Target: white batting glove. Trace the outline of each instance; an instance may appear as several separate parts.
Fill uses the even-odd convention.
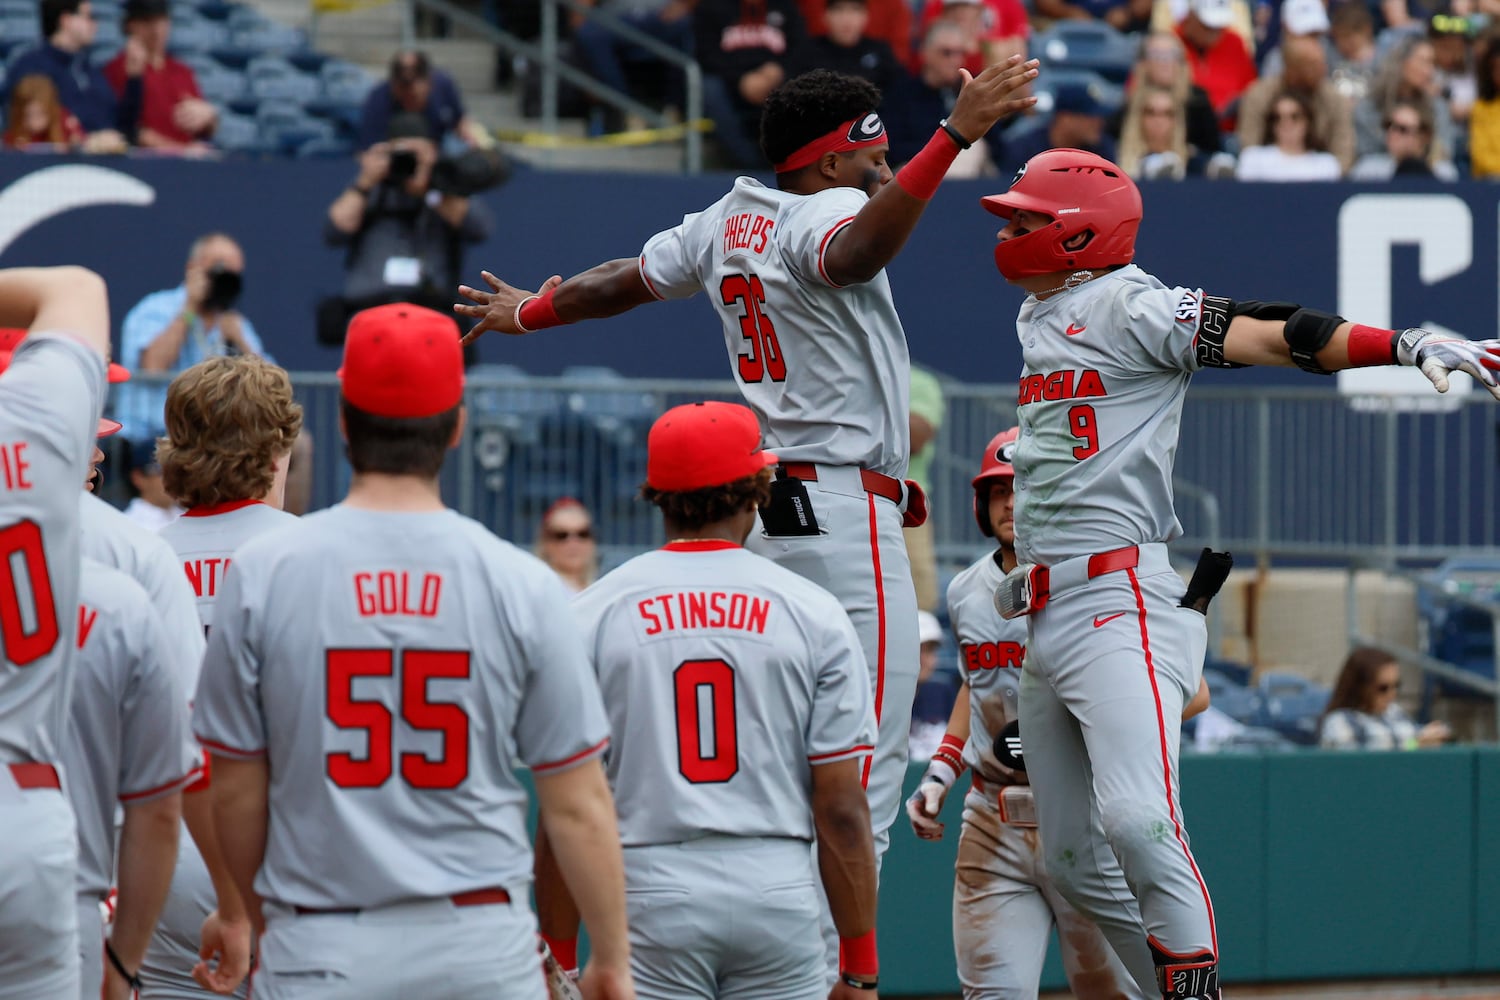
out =
[[[1486,387],[1493,397],[1500,401],[1500,381],[1496,380],[1500,367],[1500,340],[1470,341],[1416,328],[1404,330],[1398,340],[1396,353],[1399,364],[1418,367],[1439,392],[1448,392],[1450,374],[1455,371],[1462,371],[1472,376]]]
[[[940,840],[946,826],[935,818],[940,814],[949,788],[941,782],[932,778],[929,773],[906,802],[906,810],[914,832],[922,840]]]

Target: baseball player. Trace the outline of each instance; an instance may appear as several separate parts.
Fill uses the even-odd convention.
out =
[[[178,675],[160,653],[169,644],[161,619],[144,590],[125,574],[85,558],[80,593],[77,670],[71,702],[69,741],[63,752],[69,798],[77,818],[79,853],[77,890],[82,1000],[124,998],[141,985],[137,973],[167,892],[176,859],[182,792],[197,768],[197,756],[189,747],[187,698]],[[100,904],[114,884],[119,887],[108,941],[104,941]],[[116,850],[116,810],[124,809]]]
[[[620,847],[612,800],[599,758],[608,742],[608,723],[563,588],[546,565],[443,506],[437,482],[443,459],[462,435],[463,366],[454,319],[401,302],[358,313],[349,325],[341,374],[341,416],[354,475],[344,503],[243,543],[220,587],[194,711],[194,731],[213,756],[214,819],[219,843],[260,935],[256,1000],[509,997],[542,1000],[546,993],[526,891],[531,869],[524,792],[513,772],[523,762],[532,768],[549,836],[588,925],[594,956],[580,984],[588,1000],[631,1000]]]
[[[762,148],[776,168],[777,190],[742,176],[720,201],[648,240],[639,256],[609,261],[564,282],[554,275],[537,295],[515,289],[485,271],[490,292],[459,288],[475,305],[456,305],[457,312],[478,318],[469,339],[491,329],[514,334],[613,314],[656,300],[685,298],[705,290],[723,325],[729,359],[746,402],[759,416],[768,443],[782,461],[770,502],[747,546],[835,593],[854,622],[871,674],[879,737],[865,776],[879,859],[900,804],[918,656],[916,601],[901,527],[925,519],[925,499],[904,480],[909,456],[908,351],[884,269],[900,250],[958,152],[984,136],[1001,116],[1029,107],[1034,99],[1016,96],[1037,71],[1016,57],[965,81],[954,108],[926,146],[894,176],[886,164],[887,136],[876,110],[880,92],[866,81],[820,69],[792,79],[767,98],[762,119]]]
[[[995,600],[1007,615],[1028,615],[1029,633],[1020,696],[1021,725],[1049,871],[1064,897],[1099,923],[1129,968],[1152,962],[1161,994],[1175,998],[1216,998],[1219,946],[1211,897],[1189,846],[1179,799],[1177,763],[1180,709],[1200,684],[1207,630],[1203,616],[1180,605],[1184,586],[1169,564],[1165,544],[1180,533],[1170,484],[1183,400],[1190,375],[1201,368],[1294,364],[1312,372],[1397,364],[1417,366],[1443,392],[1453,371],[1467,371],[1499,398],[1500,341],[1472,342],[1418,329],[1395,331],[1370,327],[1303,305],[1222,298],[1192,288],[1168,287],[1131,263],[1143,206],[1136,186],[1118,166],[1092,153],[1058,148],[1035,156],[1021,168],[1007,193],[983,199],[986,209],[1006,220],[994,252],[1000,274],[1029,293],[1016,322],[1025,364],[1018,388],[1020,434],[1014,455],[1018,568],[1004,580]],[[1116,858],[1140,906],[1111,893]]]
[[[670,543],[627,562],[573,600],[611,720],[607,772],[615,794],[625,858],[633,973],[640,997],[661,999],[849,1000],[877,995],[876,882],[872,835],[860,773],[875,733],[865,664],[849,617],[827,591],[741,547],[769,494],[776,455],[760,449],[761,430],[753,411],[736,404],[712,402],[673,407],[656,422],[649,435],[645,497],[661,509]],[[830,993],[820,926],[822,908],[810,848],[815,833],[823,884],[841,941],[841,978]],[[538,881],[538,899],[567,890],[558,879]],[[560,930],[566,954],[577,924]]]
[[[74,902],[78,852],[73,812],[61,789],[60,762],[70,703],[81,567],[77,509],[71,501],[86,473],[104,399],[109,328],[105,282],[87,269],[64,268],[0,270],[0,325],[29,329],[0,378],[0,551],[4,551],[4,613],[0,615],[0,826],[6,845],[0,857],[0,998],[11,1000],[79,995],[78,923]]]
[[[209,358],[179,374],[169,385],[164,408],[165,435],[157,451],[167,492],[186,508],[184,515],[161,530],[161,536],[175,552],[195,597],[198,617],[205,635],[211,628],[216,597],[234,552],[246,540],[295,522],[295,517],[281,510],[289,458],[302,422],[302,409],[294,400],[286,371],[258,356],[244,355]],[[143,1000],[193,1000],[226,991],[243,998],[248,989],[234,978],[244,973],[249,949],[250,921],[212,837],[207,837],[209,861],[191,838],[182,838],[171,891],[142,970]],[[192,799],[207,801],[212,772],[206,769],[190,791]],[[220,961],[198,963],[200,954]]]
[[[906,807],[915,832],[921,839],[940,840],[944,828],[938,817],[947,794],[967,766],[973,768],[972,785],[965,799],[954,886],[953,931],[956,957],[965,1000],[1022,1000],[1036,997],[1051,930],[1056,924],[1064,967],[1074,996],[1085,1000],[1146,999],[1094,923],[1067,903],[1048,876],[1046,858],[1038,837],[1034,803],[1023,760],[1015,754],[1017,695],[1027,638],[1024,619],[1003,620],[994,612],[994,589],[1016,565],[1012,455],[1019,428],[1009,428],[989,441],[978,475],[973,480],[975,517],[983,534],[996,540],[997,547],[952,579],[947,592],[947,606],[959,648],[959,668],[964,680],[940,748]],[[1130,891],[1120,876],[1114,887],[1124,897]]]

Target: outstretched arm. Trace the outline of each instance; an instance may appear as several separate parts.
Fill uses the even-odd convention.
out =
[[[617,315],[656,298],[640,275],[638,258],[630,257],[605,262],[564,281],[558,274],[548,279],[536,293],[513,288],[486,270],[481,275],[492,291],[486,292],[464,285],[459,287],[459,293],[476,304],[454,304],[454,312],[480,320],[463,339],[466,345],[490,329],[509,334],[522,334],[546,327]]]
[[[945,825],[937,820],[947,795],[965,768],[962,758],[963,749],[969,739],[971,720],[971,706],[969,685],[966,681],[960,686],[941,745],[931,760],[917,788],[906,802],[906,811],[916,834],[920,839],[937,840],[942,838]]]

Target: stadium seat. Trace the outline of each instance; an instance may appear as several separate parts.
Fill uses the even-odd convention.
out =
[[[264,101],[257,110],[255,118],[260,134],[261,145],[265,150],[290,155],[310,140],[335,137],[334,129],[329,123],[309,116],[296,103],[281,101]]]
[[[88,58],[91,64],[101,69],[116,57],[121,48],[117,43],[110,45],[95,45],[89,49]]]
[[[1032,37],[1028,50],[1043,63],[1043,79],[1055,69],[1078,69],[1096,72],[1105,79],[1120,84],[1124,83],[1138,54],[1138,43],[1106,23],[1098,20],[1062,20]]]
[[[322,88],[317,78],[301,72],[284,59],[277,56],[262,56],[251,61],[246,69],[247,95],[262,101],[288,101],[303,105],[317,98]]]
[[[37,21],[39,31],[40,29],[38,7],[35,0],[0,0],[0,18],[16,17],[21,18],[27,18]]]
[[[246,53],[250,56],[269,54],[282,55],[306,49],[306,36],[301,30],[273,23],[240,28],[230,27],[227,49],[232,52]]]
[[[222,47],[227,44],[228,35],[223,25],[205,18],[193,18],[180,21],[174,20],[169,41],[169,51],[179,58],[186,53],[205,53]]]
[[[1268,699],[1275,698],[1298,697],[1321,691],[1325,700],[1328,692],[1319,685],[1307,678],[1297,674],[1281,672],[1266,672],[1257,679],[1257,686]]]
[[[244,74],[223,67],[211,59],[204,57],[203,67],[194,66],[194,71],[201,92],[204,98],[216,104],[222,105],[237,101],[246,94],[247,82]]]
[[[114,25],[117,29],[121,28],[123,17],[123,5],[115,0],[92,0],[90,7],[94,20],[100,24],[101,29],[106,22]]]
[[[40,42],[40,22],[34,13],[17,15],[7,13],[0,15],[0,39],[8,43],[14,48],[26,43]]]
[[[1021,128],[1035,121],[1039,116],[1052,112],[1055,93],[1068,86],[1079,86],[1088,88],[1098,102],[1111,109],[1123,107],[1124,97],[1123,89],[1092,70],[1060,67],[1042,74],[1032,85],[1037,101],[1036,109],[1040,114],[1017,124],[1016,128]]]
[[[92,48],[95,51],[102,48],[109,48],[116,51],[123,46],[125,40],[122,27],[118,19],[110,19],[96,18],[97,29]]]
[[[374,82],[370,75],[360,66],[340,60],[330,60],[324,64],[319,72],[322,90],[322,99],[337,104],[361,106]]]
[[[199,15],[212,20],[225,21],[237,5],[229,0],[198,0],[195,6]]]
[[[295,148],[295,156],[299,159],[346,159],[352,156],[354,149],[352,141],[346,137],[335,134],[319,135],[308,140]]]
[[[253,153],[262,151],[259,129],[255,118],[221,110],[214,136],[215,145],[226,152],[245,153]]]

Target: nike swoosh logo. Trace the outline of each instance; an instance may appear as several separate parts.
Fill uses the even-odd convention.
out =
[[[1093,622],[1093,627],[1098,628],[1122,616],[1127,612],[1119,612],[1105,616],[1095,616]]]
[[[1076,326],[1070,323],[1065,330],[1065,334],[1068,336],[1075,336],[1085,332],[1086,326]]]

